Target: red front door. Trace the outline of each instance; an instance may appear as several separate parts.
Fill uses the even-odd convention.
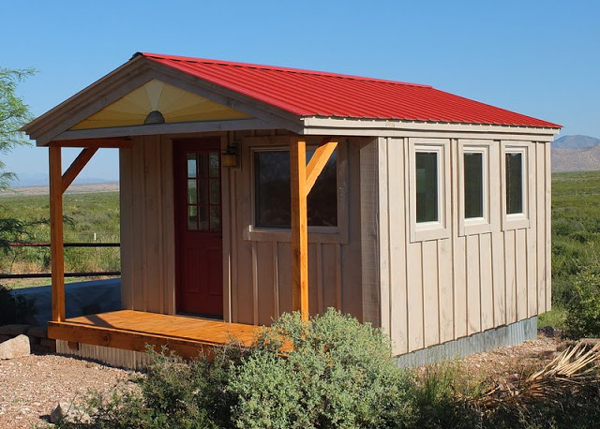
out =
[[[177,313],[190,313],[222,318],[223,312],[222,240],[221,225],[221,187],[220,138],[205,138],[190,140],[174,140],[174,164],[176,243],[177,255],[176,291]]]

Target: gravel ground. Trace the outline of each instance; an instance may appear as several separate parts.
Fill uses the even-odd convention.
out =
[[[132,371],[115,368],[84,360],[49,354],[50,355],[32,355],[27,357],[10,360],[0,360],[0,429],[14,429],[43,427],[51,411],[55,408],[59,401],[76,402],[81,401],[88,391],[108,392],[120,384],[127,384]]]
[[[44,425],[50,413],[60,401],[75,402],[81,401],[89,391],[109,392],[117,386],[132,386],[128,380],[133,372],[84,360],[55,355],[33,355],[28,357],[5,361],[0,361],[0,429],[9,429],[34,428]],[[531,365],[541,368],[543,364],[553,357],[559,342],[556,338],[540,335],[536,341],[527,341],[522,344],[473,355],[463,359],[461,363],[467,372],[475,377],[487,378],[497,381],[513,378],[519,370]]]

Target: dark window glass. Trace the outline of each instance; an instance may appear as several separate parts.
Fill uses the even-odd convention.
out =
[[[255,183],[255,223],[257,227],[274,228],[289,228],[291,224],[290,210],[291,206],[290,157],[289,151],[262,151],[254,153]],[[334,152],[310,192],[307,201],[308,226],[337,226],[337,181],[336,152]],[[314,151],[307,151],[307,161],[311,157]]]
[[[417,192],[416,201],[416,217],[418,223],[425,222],[439,221],[438,206],[438,171],[437,152],[416,152],[416,188]]]
[[[506,200],[507,214],[512,214],[523,213],[523,181],[522,158],[522,153],[508,153],[505,155],[506,169]]]
[[[484,198],[483,193],[483,154],[479,153],[464,153],[464,208],[465,218],[480,218],[484,216],[483,203]]]

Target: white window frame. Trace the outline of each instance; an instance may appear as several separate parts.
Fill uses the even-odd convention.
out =
[[[247,241],[268,241],[291,242],[291,228],[272,228],[256,226],[255,217],[255,177],[254,154],[258,152],[279,151],[290,152],[290,145],[265,145],[264,140],[256,138],[243,139],[251,143],[245,144],[244,157],[244,164],[249,166],[248,171],[249,175],[247,185],[250,209],[244,222],[246,225],[243,232],[243,239]],[[341,140],[336,148],[337,158],[337,226],[308,226],[309,242],[336,243],[344,244],[348,242],[348,219],[347,184],[348,180],[347,173],[347,144]],[[314,150],[319,145],[309,141],[307,145],[307,150]]]
[[[478,140],[460,140],[458,147],[458,190],[459,236],[485,233],[497,229],[498,219],[498,208],[497,193],[491,191],[498,188],[498,172],[497,163],[492,162],[498,158],[497,142]],[[465,187],[464,176],[465,172],[464,159],[464,155],[470,153],[477,153],[482,154],[483,206],[483,216],[475,218],[465,218]]]
[[[530,228],[530,213],[532,213],[532,205],[531,195],[534,195],[530,173],[532,171],[531,158],[531,144],[519,142],[520,143],[503,141],[501,145],[501,197],[502,219],[502,230],[508,230]],[[506,193],[507,189],[506,178],[506,153],[517,153],[522,155],[522,203],[523,213],[507,214],[507,208]]]
[[[451,192],[450,143],[450,139],[409,139],[409,162],[408,177],[410,201],[409,205],[410,227],[410,238],[411,242],[425,241],[450,238],[451,216],[450,199]],[[416,202],[417,197],[416,176],[416,154],[420,152],[431,153],[437,153],[438,181],[438,221],[424,222],[417,223]]]

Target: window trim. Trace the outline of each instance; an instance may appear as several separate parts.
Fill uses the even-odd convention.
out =
[[[457,180],[458,184],[458,235],[463,236],[490,232],[497,229],[498,223],[498,214],[497,193],[491,191],[498,188],[498,171],[497,164],[493,162],[497,157],[497,150],[498,142],[487,140],[459,140],[457,155],[458,159],[458,176]],[[475,218],[465,218],[465,211],[464,172],[465,174],[464,157],[465,153],[478,153],[482,154],[483,166],[483,203],[484,213],[483,217]]]
[[[449,175],[451,171],[450,164],[450,139],[416,139],[409,139],[409,162],[408,175],[409,191],[410,241],[415,242],[450,238],[451,211],[450,204],[451,181]],[[438,221],[417,223],[416,205],[417,194],[416,181],[416,155],[418,152],[437,153],[438,175],[437,173],[438,185]]]
[[[267,143],[272,139],[264,139],[256,137],[242,139],[244,164],[249,166],[246,172],[249,209],[244,222],[243,239],[247,241],[266,241],[291,242],[291,228],[256,227],[255,175],[254,154],[258,152],[271,151],[290,151],[289,145],[281,144],[278,137],[272,146]],[[308,226],[309,242],[332,243],[339,243],[344,244],[348,242],[347,169],[347,145],[341,138],[336,149],[337,157],[337,226]],[[319,139],[307,139],[307,150],[317,148]]]
[[[500,157],[501,171],[501,199],[502,221],[502,230],[508,230],[521,229],[530,227],[530,215],[532,212],[532,201],[531,196],[534,195],[530,178],[530,173],[532,170],[530,151],[531,144],[525,143],[515,143],[503,141],[501,145],[502,148]],[[506,196],[507,189],[506,178],[506,154],[511,153],[518,153],[522,155],[522,203],[523,213],[508,214]]]

